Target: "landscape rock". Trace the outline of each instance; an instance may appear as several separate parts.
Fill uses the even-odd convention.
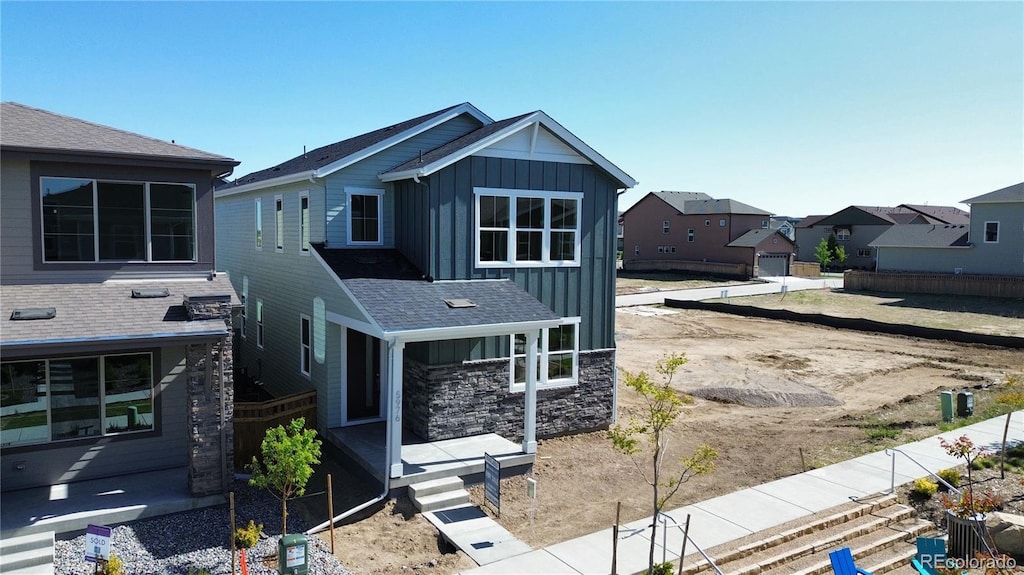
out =
[[[1024,556],[1024,516],[1000,512],[994,512],[987,515],[986,524],[993,543],[998,551],[1017,557]]]

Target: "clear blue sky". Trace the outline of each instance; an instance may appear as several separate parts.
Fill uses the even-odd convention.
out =
[[[625,208],[653,189],[701,191],[786,215],[826,214],[851,205],[949,204],[1024,180],[1024,2],[764,2],[370,3],[324,2],[25,3],[4,1],[0,5],[0,97],[240,159],[236,176],[274,165],[310,149],[468,100],[497,120],[541,108],[641,183],[622,197]]]

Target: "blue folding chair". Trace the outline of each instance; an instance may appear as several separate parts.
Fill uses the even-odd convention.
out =
[[[835,575],[873,575],[872,573],[856,566],[850,548],[845,547],[829,553],[829,558]]]
[[[937,568],[946,566],[946,540],[939,538],[917,537],[917,554],[911,561],[913,565],[920,575],[938,575]]]

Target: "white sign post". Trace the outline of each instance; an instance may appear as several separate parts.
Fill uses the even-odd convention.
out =
[[[104,526],[93,525],[91,524],[87,526],[84,545],[84,556],[86,561],[91,563],[104,562],[108,561],[110,556],[110,546],[111,528]]]

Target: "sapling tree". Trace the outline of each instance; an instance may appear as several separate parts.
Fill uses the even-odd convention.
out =
[[[1005,458],[1008,432],[1012,413],[1017,410],[1024,409],[1024,381],[1020,374],[1012,374],[1007,377],[1002,391],[995,396],[995,401],[1007,409],[1006,418],[1001,446],[1000,459],[1000,474],[1001,478],[1005,478]]]
[[[615,449],[630,456],[636,468],[645,481],[652,489],[652,507],[653,515],[648,574],[653,572],[657,521],[659,514],[684,483],[694,476],[709,473],[713,470],[717,452],[707,444],[697,447],[693,455],[680,457],[676,468],[665,468],[665,462],[669,438],[668,431],[681,414],[684,405],[692,402],[692,398],[671,387],[672,380],[679,367],[686,363],[687,359],[682,354],[669,354],[656,363],[656,372],[661,375],[663,382],[655,382],[645,370],[638,373],[623,372],[623,382],[640,396],[642,405],[632,416],[627,426],[615,425],[609,430],[608,435]]]
[[[815,248],[814,255],[815,259],[819,264],[823,272],[832,260],[832,252],[829,247],[827,241],[823,238]]]
[[[837,262],[842,267],[848,259],[848,254],[846,251],[844,246],[837,244],[832,254],[833,260]]]
[[[282,501],[282,535],[287,535],[287,501],[292,498],[303,495],[305,491],[305,486],[314,471],[312,465],[320,463],[321,447],[322,442],[316,438],[316,430],[304,429],[304,417],[291,420],[287,428],[281,425],[267,430],[261,446],[262,456],[262,463],[254,456],[250,467],[252,474],[248,484],[258,487],[266,488]]]

